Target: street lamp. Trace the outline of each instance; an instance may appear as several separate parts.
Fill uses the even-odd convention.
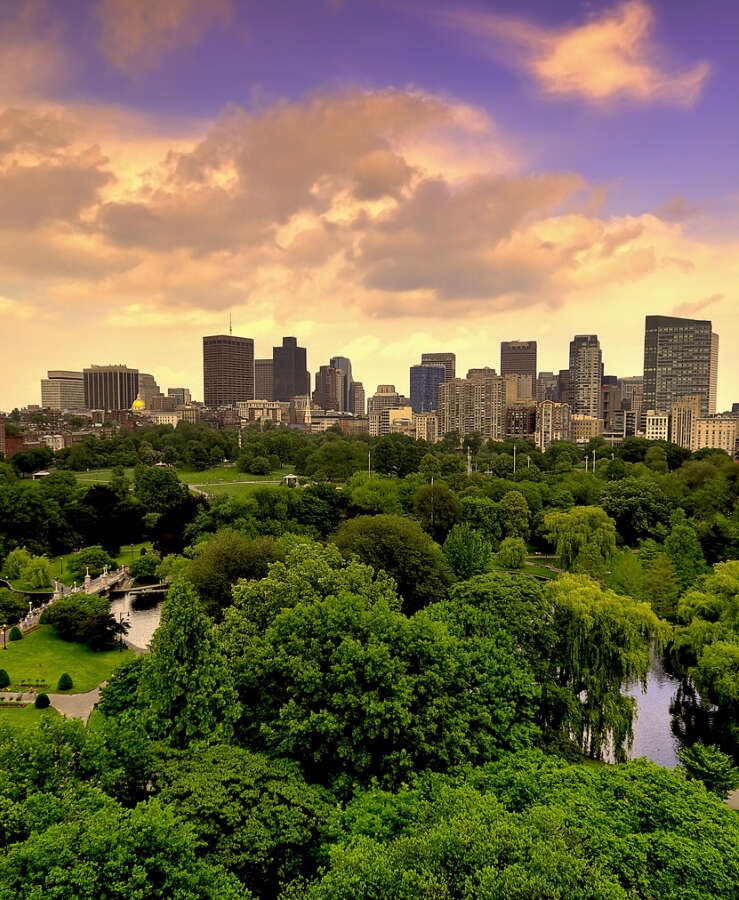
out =
[[[124,611],[120,611],[118,615],[119,625],[119,651],[123,651],[123,636],[124,632],[123,625],[124,619],[129,622],[130,618],[130,613],[128,610],[124,615]]]
[[[8,628],[7,624],[3,624],[2,626],[3,636],[3,650],[7,650],[7,645],[6,638],[7,628]]]

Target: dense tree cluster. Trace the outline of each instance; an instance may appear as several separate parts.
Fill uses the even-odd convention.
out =
[[[572,444],[554,443],[543,455],[523,441],[498,443],[449,435],[437,446],[394,435],[372,440],[333,432],[306,436],[281,427],[235,434],[178,426],[72,448],[57,461],[71,471],[87,463],[121,466],[107,484],[79,485],[70,471],[58,471],[35,483],[20,477],[30,460],[0,473],[0,547],[5,573],[29,572],[30,560],[79,546],[78,572],[96,574],[122,545],[148,537],[156,550],[131,561],[141,578],[166,577],[171,584],[150,652],[118,670],[102,693],[96,728],[45,718],[36,733],[0,733],[1,896],[298,898],[533,897],[733,898],[739,878],[739,824],[720,799],[736,783],[737,771],[717,747],[691,746],[674,773],[641,761],[626,763],[635,703],[621,688],[646,679],[652,652],[662,652],[730,722],[739,714],[739,477],[732,461],[716,452],[689,455],[672,445],[629,439],[618,449],[594,440],[586,450],[596,470],[578,468],[583,452]],[[256,486],[245,499],[194,497],[170,464],[200,469],[227,457],[237,472],[257,474],[288,466],[302,477],[303,487]],[[73,641],[111,624],[105,600],[56,601],[45,616]],[[0,596],[12,616],[12,591]],[[611,755],[620,765],[593,764]]]

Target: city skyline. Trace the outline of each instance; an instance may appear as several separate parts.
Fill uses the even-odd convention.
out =
[[[606,374],[642,374],[645,315],[710,319],[721,340],[716,409],[729,409],[739,395],[739,251],[739,189],[735,153],[739,124],[732,108],[739,70],[734,47],[739,11],[733,0],[717,0],[699,15],[688,0],[583,3],[579,0],[441,4],[313,0],[252,5],[235,0],[169,0],[165,5],[133,0],[9,0],[0,8],[0,331],[4,338],[0,410],[40,403],[39,383],[48,370],[75,370],[116,361],[155,375],[162,387],[187,385],[202,398],[201,337],[229,332],[251,337],[257,358],[266,358],[280,335],[298,335],[311,375],[338,353],[350,359],[368,394],[381,382],[408,389],[408,369],[425,352],[454,352],[459,370],[498,365],[501,341],[537,341],[539,372],[566,369],[569,343],[575,334],[598,334]]]

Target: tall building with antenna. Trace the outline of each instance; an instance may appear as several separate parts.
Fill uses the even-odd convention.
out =
[[[225,406],[232,406],[239,402],[254,399],[254,341],[250,338],[240,337],[232,335],[232,323],[229,315],[229,335],[215,335],[203,337],[203,373],[204,401],[206,406],[213,409]]]

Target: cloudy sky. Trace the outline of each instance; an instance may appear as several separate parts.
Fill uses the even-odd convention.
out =
[[[709,318],[720,337],[719,409],[739,400],[739,59],[736,53],[739,13],[737,0],[628,0],[622,3],[597,0],[59,0],[4,0],[0,5],[0,410],[38,402],[45,370],[121,362],[155,375],[161,387],[187,386],[202,400],[202,335],[227,332],[254,338],[258,358],[290,334],[306,347],[312,374],[333,355],[349,356],[369,395],[381,381],[408,391],[408,369],[424,351],[456,351],[458,371],[498,364],[500,340],[537,339],[540,370],[566,367],[569,341],[575,333],[598,333],[607,374],[641,375],[645,314]]]

